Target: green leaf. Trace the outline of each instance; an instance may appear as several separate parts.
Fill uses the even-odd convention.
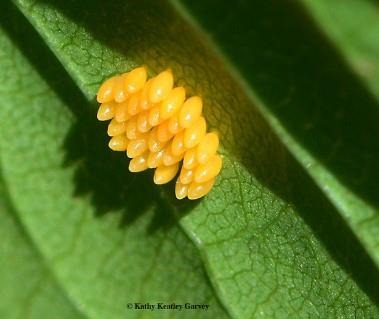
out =
[[[234,4],[232,12],[227,2],[220,4],[214,1],[207,1],[207,11],[199,2],[184,1],[190,13],[194,15],[201,26],[209,32],[208,36],[216,43],[224,59],[230,60],[230,66],[253,100],[259,99],[257,106],[286,146],[306,170],[338,210],[378,266],[379,264],[379,171],[377,158],[379,154],[379,140],[371,137],[379,134],[379,114],[378,101],[371,96],[364,86],[354,75],[335,50],[326,40],[300,5],[291,1],[283,1],[278,4],[273,0],[255,4],[241,1]],[[181,11],[185,11],[184,7],[178,6]],[[253,12],[257,15],[252,17],[249,12]],[[349,10],[355,11],[350,5]]]
[[[1,105],[1,163],[17,218],[23,223],[12,225],[5,210],[1,210],[2,239],[1,244],[1,264],[7,268],[0,275],[1,291],[7,291],[7,296],[2,297],[1,318],[35,318],[81,317],[73,311],[79,309],[87,318],[140,318],[142,310],[127,310],[127,303],[176,303],[209,304],[211,309],[195,312],[198,318],[228,318],[214,296],[195,247],[176,224],[167,206],[147,183],[146,178],[135,180],[127,172],[124,160],[105,150],[104,125],[98,125],[96,118],[86,112],[88,103],[50,53],[23,18],[5,4],[1,4],[1,19],[4,28],[0,31]],[[148,318],[169,318],[174,314],[184,318],[193,318],[193,311],[149,311]],[[20,232],[24,226],[29,235],[20,238],[25,241],[19,243],[14,240],[21,234],[8,234],[10,225]],[[64,303],[65,299],[58,293],[62,291],[73,302],[74,310]],[[38,255],[33,255],[34,244],[46,260],[46,267]],[[90,196],[88,187],[97,187],[100,197]],[[58,280],[58,284],[53,285],[47,267]],[[12,16],[12,21],[2,18]]]
[[[0,226],[1,230],[0,253],[0,282],[2,291],[7,292],[2,295],[2,299],[0,305],[0,317],[9,319],[16,318],[48,318],[51,314],[51,309],[54,308],[55,314],[55,318],[60,319],[68,318],[70,319],[79,318],[84,318],[77,309],[73,306],[52,275],[42,259],[40,253],[37,251],[30,238],[25,232],[16,216],[13,208],[9,200],[4,182],[0,179],[0,218],[1,222]]]
[[[340,52],[353,68],[362,78],[378,99],[379,97],[379,43],[377,40],[379,36],[379,22],[377,9],[378,5],[377,0],[367,0],[363,1],[347,0],[342,2],[337,0],[303,0],[310,12],[318,23],[322,26],[323,30],[337,46]]]
[[[94,123],[96,106],[76,98],[61,82],[62,74],[47,77],[49,86],[71,109],[36,101],[32,108],[23,101],[12,101],[28,121],[27,126],[40,132],[19,136],[26,125],[15,126],[19,118],[8,119],[1,142],[1,159],[6,179],[23,221],[71,295],[84,304],[89,315],[105,315],[104,309],[119,307],[117,296],[129,296],[138,293],[134,287],[142,279],[137,272],[162,245],[141,230],[153,213],[145,205],[156,207],[156,223],[163,224],[164,234],[180,233],[171,214],[175,215],[181,227],[196,244],[214,289],[226,309],[234,318],[375,317],[379,315],[377,305],[379,281],[377,268],[365,252],[365,248],[375,257],[375,252],[364,231],[356,238],[343,218],[345,211],[334,201],[342,189],[333,186],[327,195],[316,177],[331,178],[327,166],[321,162],[305,169],[291,156],[286,147],[304,164],[314,162],[310,154],[321,155],[327,145],[324,139],[342,132],[341,139],[351,138],[342,122],[332,121],[331,105],[341,109],[350,100],[338,100],[331,90],[337,79],[355,90],[341,93],[351,94],[371,111],[373,103],[348,69],[296,6],[267,1],[259,3],[236,1],[231,9],[228,2],[187,2],[193,14],[161,1],[73,1],[60,2],[18,0],[17,4],[45,41],[88,99],[92,101],[100,83],[111,74],[124,72],[139,64],[147,64],[153,72],[171,66],[180,84],[204,97],[206,116],[210,126],[220,130],[225,166],[214,190],[201,201],[180,204],[174,199],[172,185],[162,193],[152,183],[150,174],[130,175],[126,173],[126,160],[124,156],[110,152],[106,146],[104,125]],[[182,276],[181,293],[189,298],[193,281],[183,275],[201,267],[187,243],[190,254],[185,264],[165,254],[160,265],[168,264],[160,273],[167,283],[174,283],[173,275]],[[107,212],[125,210],[125,219],[128,223],[128,232],[117,229],[114,215]],[[366,202],[357,206],[355,193],[349,209],[356,215],[360,206],[363,218],[367,215]],[[120,243],[109,252],[108,240],[136,245],[129,253]],[[111,297],[102,299],[90,285],[104,286]],[[93,275],[99,260],[110,260],[101,274]],[[56,248],[68,245],[69,249],[56,263]],[[213,42],[195,23],[199,20],[212,36]],[[354,119],[355,111],[350,104],[344,114]],[[324,132],[318,121],[322,114],[327,119]],[[91,240],[97,249],[88,256],[88,244]],[[319,89],[327,89],[329,99],[318,95]],[[356,139],[366,135],[372,121],[365,128],[358,122],[364,129]],[[61,168],[62,157],[72,164],[68,168]],[[150,291],[154,294],[162,287],[154,282]],[[315,149],[314,135],[322,142],[320,149]],[[240,75],[231,77],[232,66],[239,69]],[[336,131],[328,131],[330,123],[338,123]],[[375,154],[366,142],[367,156]],[[106,213],[102,218],[93,218],[95,212]],[[48,242],[45,234],[59,234]],[[203,299],[211,298],[203,285]],[[68,275],[74,270],[86,278]],[[362,156],[353,152],[350,157],[360,160]],[[310,50],[307,44],[315,45],[320,50]],[[85,236],[75,248],[78,235]],[[105,281],[110,273],[116,273],[112,280]],[[160,226],[154,236],[163,236]],[[202,274],[198,272],[197,282],[201,285]],[[133,261],[125,262],[126,256],[133,256]],[[186,241],[167,236],[176,242]],[[180,16],[184,12],[190,23]],[[35,167],[41,157],[43,165]],[[308,82],[308,71],[314,77]],[[314,113],[303,106],[314,107]],[[330,65],[334,73],[326,73]],[[366,195],[372,199],[373,189]],[[147,271],[147,278],[156,278]],[[343,173],[351,162],[342,167]],[[228,63],[220,54],[228,56]],[[322,77],[324,72],[332,78]]]

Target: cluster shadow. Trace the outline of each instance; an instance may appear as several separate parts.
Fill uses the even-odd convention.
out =
[[[154,185],[153,180],[152,170],[136,174],[128,171],[129,160],[124,152],[115,152],[108,149],[107,123],[99,122],[96,117],[97,104],[87,100],[49,49],[37,33],[33,31],[31,26],[15,7],[9,3],[5,2],[0,4],[0,24],[8,34],[15,45],[20,48],[22,52],[61,100],[69,107],[75,119],[68,133],[62,146],[65,152],[65,157],[61,167],[68,168],[74,167],[74,196],[82,197],[89,196],[96,215],[100,217],[111,212],[121,212],[120,227],[125,227],[131,224],[150,209],[154,211],[153,216],[147,230],[149,233],[161,229],[168,229],[177,223],[177,218],[185,215],[196,203],[185,200],[178,204],[175,199],[173,182],[161,187]]]

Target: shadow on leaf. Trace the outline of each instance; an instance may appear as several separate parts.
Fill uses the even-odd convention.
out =
[[[294,139],[316,159],[315,165],[322,163],[328,171],[356,196],[379,210],[379,138],[379,103],[369,91],[366,84],[359,79],[334,45],[326,36],[299,1],[286,0],[282,1],[238,1],[234,4],[232,13],[228,3],[211,0],[207,1],[208,6],[205,12],[203,2],[183,0],[206,29],[211,31],[211,35],[220,46],[220,50],[228,57],[247,83],[261,99],[270,113],[288,132]]]
[[[154,215],[148,228],[147,232],[153,232],[158,229],[167,229],[177,222],[173,210],[168,201],[176,202],[173,183],[160,187],[154,185],[151,170],[137,174],[128,172],[128,165],[129,161],[124,152],[114,152],[109,149],[106,123],[99,122],[96,117],[96,106],[86,100],[81,92],[58,61],[52,57],[52,53],[37,34],[32,31],[31,26],[10,3],[1,3],[0,8],[1,25],[10,36],[15,45],[19,47],[25,56],[64,103],[69,107],[75,118],[74,122],[62,146],[65,150],[66,156],[63,163],[63,167],[75,167],[74,182],[75,187],[74,196],[89,196],[97,216],[101,217],[108,212],[121,212],[120,226],[123,227],[131,224],[149,209],[154,209]],[[180,212],[184,215],[196,203],[185,201],[180,204]]]

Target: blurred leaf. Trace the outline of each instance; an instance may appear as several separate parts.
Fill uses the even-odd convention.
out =
[[[321,26],[325,32],[336,45],[337,47],[354,69],[365,81],[377,98],[379,98],[379,4],[378,0],[363,0],[365,1],[349,0],[342,1],[336,0],[303,0],[310,12]]]
[[[64,292],[60,289],[59,285],[49,271],[31,241],[16,218],[7,193],[4,183],[0,179],[0,218],[1,222],[0,226],[1,230],[0,253],[0,280],[1,290],[7,293],[2,293],[0,307],[0,317],[9,319],[18,318],[48,318],[51,314],[51,309],[54,308],[55,316],[56,319],[67,319],[84,318],[79,312],[70,302]]]
[[[10,93],[4,111],[9,115],[3,129],[1,157],[5,177],[22,219],[69,293],[82,303],[90,316],[103,315],[111,308],[115,317],[122,315],[121,300],[138,293],[136,287],[145,277],[140,275],[141,268],[152,255],[163,247],[149,232],[184,246],[185,241],[170,234],[180,234],[170,212],[176,215],[182,228],[198,247],[211,282],[223,304],[235,318],[378,317],[378,271],[361,245],[373,253],[366,239],[358,242],[339,213],[324,194],[305,171],[286,150],[285,145],[300,159],[307,161],[310,154],[328,150],[324,139],[347,133],[340,119],[335,131],[328,130],[333,118],[323,104],[342,107],[337,79],[347,85],[350,93],[371,111],[373,103],[366,92],[305,17],[294,5],[236,1],[232,8],[225,2],[188,2],[197,19],[205,24],[218,46],[197,28],[183,20],[177,10],[162,1],[73,1],[59,2],[18,0],[17,4],[35,27],[88,99],[92,101],[100,82],[111,74],[123,72],[144,62],[155,72],[171,66],[180,84],[185,85],[189,92],[201,94],[205,101],[207,119],[211,127],[220,131],[226,164],[214,189],[203,201],[178,203],[173,197],[173,184],[162,192],[152,184],[151,174],[128,174],[126,157],[107,150],[105,126],[95,122],[96,106],[75,97],[62,81],[63,72],[47,77],[49,85],[70,109],[41,100],[27,106],[28,98],[18,101]],[[200,271],[196,281],[183,277],[201,266],[187,243],[186,263],[172,257],[172,249],[167,249],[159,265],[168,264],[160,273],[161,282],[147,270],[145,274],[152,282],[149,292],[154,295],[166,284],[178,282],[171,276],[182,276],[180,293],[189,299],[191,288],[185,286],[204,279]],[[231,64],[219,59],[222,51],[241,70],[250,86],[240,86],[228,73]],[[116,228],[113,211],[118,211],[128,225],[127,232]],[[40,73],[49,59],[36,56]],[[323,131],[318,127],[321,114],[328,120]],[[292,137],[278,125],[283,122],[292,129]],[[211,297],[202,285],[201,301]],[[328,99],[319,97],[319,88],[326,89]],[[146,227],[153,214],[155,222],[146,234]],[[253,96],[252,88],[258,93],[264,105]],[[357,114],[347,107],[345,114],[352,117]],[[325,168],[319,163],[320,175],[326,177]],[[93,241],[96,251],[89,251],[87,244]],[[71,165],[62,169],[62,157]],[[332,72],[329,83],[323,73]],[[316,135],[321,148],[311,141]],[[106,270],[97,273],[99,262]],[[372,190],[366,194],[370,200],[374,199]],[[52,240],[46,241],[48,234],[56,234]],[[307,82],[308,71],[314,78]],[[279,132],[279,140],[270,126]],[[93,218],[96,212],[104,217]],[[74,269],[82,276],[72,275]],[[300,58],[302,65],[293,64]],[[304,106],[315,107],[309,112]],[[368,120],[366,130],[373,124]],[[29,134],[22,134],[27,126]],[[17,106],[18,112],[10,113]],[[338,195],[338,188],[331,188]]]

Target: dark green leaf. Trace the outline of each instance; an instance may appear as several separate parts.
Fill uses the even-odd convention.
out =
[[[237,1],[231,10],[229,3],[212,0],[201,2],[183,0],[190,13],[179,7],[184,13],[193,15],[216,44],[223,57],[230,61],[230,68],[236,72],[236,77],[244,86],[253,100],[258,95],[260,102],[256,104],[277,134],[338,210],[360,240],[375,262],[379,265],[379,168],[377,159],[379,155],[379,140],[371,137],[379,135],[379,110],[378,101],[369,93],[344,62],[341,57],[322,35],[317,27],[296,1],[263,1],[255,2]],[[356,6],[367,7],[363,5],[349,6],[349,12],[355,12]]]

